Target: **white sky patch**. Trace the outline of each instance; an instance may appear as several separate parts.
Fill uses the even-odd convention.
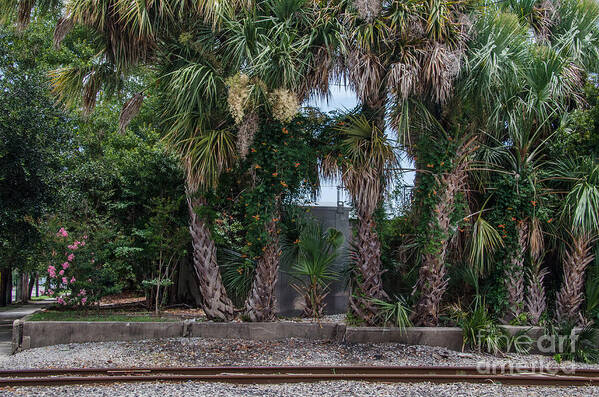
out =
[[[323,112],[329,112],[335,110],[345,111],[353,109],[358,103],[357,96],[351,89],[338,85],[330,85],[331,96],[327,99],[315,98],[309,101],[307,105],[317,107]],[[321,190],[320,195],[317,200],[316,205],[327,206],[336,206],[338,198],[338,191],[337,187],[341,181],[325,181],[321,186]],[[414,171],[409,171],[402,175],[402,184],[407,185],[413,185]],[[402,168],[414,168],[413,163],[406,159],[404,154],[400,162]],[[348,205],[350,199],[345,191],[339,191],[339,200],[344,201],[344,205]],[[396,139],[395,133],[387,131],[391,139]]]

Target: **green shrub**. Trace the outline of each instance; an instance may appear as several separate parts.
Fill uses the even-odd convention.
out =
[[[387,302],[379,299],[372,299],[371,302],[378,307],[378,319],[383,326],[393,325],[399,328],[402,333],[406,328],[413,326],[409,318],[411,311],[407,302],[403,297],[396,297],[395,301],[391,302]]]

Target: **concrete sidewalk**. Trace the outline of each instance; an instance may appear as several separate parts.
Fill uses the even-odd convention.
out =
[[[47,303],[32,303],[28,304],[16,304],[1,308],[0,309],[0,356],[7,356],[11,354],[12,344],[12,325],[14,320],[19,319],[45,307],[49,304]]]

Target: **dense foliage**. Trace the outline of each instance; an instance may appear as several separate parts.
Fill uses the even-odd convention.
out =
[[[8,21],[15,19],[26,32],[22,39],[6,29],[7,48],[1,73],[8,95],[2,127],[9,143],[2,158],[20,165],[19,183],[5,188],[4,231],[20,231],[17,224],[37,225],[36,240],[55,239],[58,226],[89,238],[85,244],[93,247],[96,270],[107,270],[98,295],[122,288],[155,288],[156,307],[164,298],[158,289],[171,286],[177,262],[197,278],[202,307],[210,319],[229,320],[235,316],[234,306],[243,307],[245,318],[256,322],[275,319],[275,288],[284,238],[295,226],[286,223],[290,206],[306,203],[318,189],[320,177],[339,179],[348,191],[353,209],[349,318],[358,323],[433,326],[457,323],[470,330],[488,327],[487,341],[470,341],[474,347],[496,346],[497,322],[552,326],[557,329],[593,324],[599,312],[597,238],[599,234],[598,91],[595,75],[599,62],[599,6],[594,0],[479,2],[421,1],[343,1],[261,0],[250,4],[203,2],[199,7],[173,0],[140,3],[83,1],[66,3],[54,35],[57,49],[41,51],[39,43],[49,44],[47,31],[63,3],[20,3],[18,15],[8,0],[2,3]],[[359,104],[354,110],[326,116],[313,109],[299,109],[313,95],[327,95],[330,81],[344,81],[356,94]],[[397,216],[384,213],[389,191],[401,192],[399,151],[415,164],[414,186],[409,204]],[[321,294],[324,276],[304,288],[310,307]],[[67,110],[53,107],[42,77],[51,68],[53,93]],[[31,193],[34,207],[11,207],[20,191]],[[20,247],[5,241],[22,238],[16,232],[2,237],[5,248]],[[24,47],[27,57],[6,61]],[[34,264],[43,255],[25,251]],[[320,308],[307,307],[312,316],[320,316]],[[35,19],[27,29],[29,5]],[[32,129],[45,131],[38,136],[24,133]],[[69,296],[78,295],[76,283]]]

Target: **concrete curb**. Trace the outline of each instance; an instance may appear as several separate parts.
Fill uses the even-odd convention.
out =
[[[30,335],[24,336],[23,333],[23,323],[35,314],[43,309],[41,306],[40,308],[30,313],[19,319],[14,320],[12,326],[11,354],[15,354],[17,351],[29,348],[30,344]]]
[[[232,338],[262,340],[273,340],[291,338],[300,338],[312,340],[342,341],[344,337],[346,328],[344,324],[322,323],[323,324],[311,323],[275,322],[271,323],[223,323],[201,322],[192,322],[189,336],[194,337],[221,338],[229,339]]]
[[[24,350],[30,348],[61,344],[109,341],[123,341],[177,337],[183,336],[184,322],[90,322],[68,321],[26,321],[19,324],[22,328],[20,337],[15,339],[22,341],[15,350]]]
[[[463,341],[461,328],[447,327],[410,327],[403,330],[396,328],[374,327],[347,327],[345,335],[345,341],[349,343],[398,343],[414,345],[423,345],[440,347],[444,347],[453,350],[461,350]]]
[[[395,343],[441,347],[461,351],[463,342],[462,329],[453,327],[411,327],[402,331],[397,328],[375,327],[350,327],[343,324],[327,323],[302,323],[288,322],[254,323],[245,322],[235,323],[201,322],[190,320],[175,322],[91,322],[69,321],[28,321],[21,319],[13,322],[13,352],[39,347],[59,344],[112,341],[124,341],[180,337],[194,337],[255,340],[272,340],[295,338],[352,343]],[[523,330],[535,340],[544,333],[541,327],[520,327],[504,326],[512,336]]]

